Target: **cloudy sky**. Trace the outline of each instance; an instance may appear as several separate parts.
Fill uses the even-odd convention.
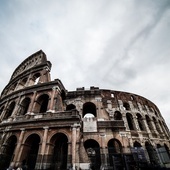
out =
[[[97,86],[101,88],[131,92],[145,97],[155,103],[159,108],[169,127],[170,127],[170,33],[170,0],[76,0],[1,0],[0,5],[0,92],[5,87],[16,67],[25,59],[32,54],[41,49],[45,52],[48,58],[53,64],[51,73],[52,79],[59,78],[68,90],[74,90],[78,87],[84,87]]]

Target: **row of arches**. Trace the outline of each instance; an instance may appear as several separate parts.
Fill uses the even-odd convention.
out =
[[[22,89],[29,86],[36,85],[36,84],[45,82],[49,81],[49,76],[46,70],[44,73],[44,71],[40,71],[42,72],[37,72],[21,79],[15,83],[12,84],[12,85],[5,89],[2,95],[6,95],[18,90]],[[43,69],[45,70],[47,69]],[[44,75],[45,73],[45,77]]]
[[[142,131],[147,131],[147,126],[146,128],[147,125],[150,131],[154,131],[155,128],[159,134],[163,132],[166,134],[168,131],[166,133],[166,124],[159,120],[155,120],[157,119],[153,116],[152,115],[152,119],[147,115],[146,114],[144,118],[140,113],[136,113],[135,118],[134,118],[131,113],[126,113],[126,117],[129,129],[132,130],[136,130],[138,129]],[[45,113],[48,109],[49,101],[50,99],[48,94],[42,94],[42,95],[38,97],[32,110],[33,113]],[[90,102],[87,102],[83,104],[82,115],[82,117],[97,117],[96,109],[96,105],[94,103]],[[5,110],[3,105],[0,110],[1,114],[1,119],[5,120],[6,119],[7,119],[12,115],[14,111],[16,106],[16,102],[14,101],[8,105],[6,109]],[[20,102],[19,107],[17,110],[17,115],[25,115],[29,110],[31,99],[28,97],[26,97]],[[122,120],[122,115],[119,111],[115,111],[114,114],[114,120]],[[70,104],[66,106],[66,111],[76,109],[76,106],[72,104]],[[5,113],[2,115],[3,109]],[[138,128],[136,127],[136,123],[138,124]],[[135,120],[136,118],[136,122]],[[146,124],[145,122],[146,120]]]
[[[20,165],[25,166],[30,170],[36,169],[41,169],[41,164],[45,161],[51,164],[50,165],[51,170],[55,170],[58,169],[63,170],[67,169],[67,165],[68,147],[68,140],[67,136],[63,133],[58,133],[52,136],[52,137],[49,144],[50,148],[48,151],[49,153],[43,160],[43,158],[41,154],[41,146],[42,142],[40,137],[38,134],[34,133],[34,134],[29,135],[26,139],[22,144],[23,147],[21,147],[19,152],[22,152],[20,153],[16,153],[18,149],[16,149],[18,144],[17,137],[14,135],[8,138],[1,149],[1,153],[0,158],[1,156],[0,167],[4,170],[9,167],[12,162],[15,164],[16,162],[20,162]],[[21,155],[20,158],[16,156]]]
[[[142,104],[137,104],[139,105],[137,109],[136,107],[136,109],[141,110],[139,108],[143,108],[141,109],[147,112],[151,112],[155,114],[155,116],[158,116],[158,112],[153,109],[154,108],[148,105],[142,105],[144,104],[140,105]],[[127,102],[123,102],[123,109],[129,111],[131,110],[130,104]],[[137,106],[135,105],[134,105],[135,107]],[[147,103],[148,103],[148,102],[147,101]]]
[[[41,154],[42,140],[39,134],[35,133],[31,134],[25,138],[21,145],[20,150],[17,150],[18,144],[19,141],[15,135],[10,136],[3,144],[1,149],[0,160],[0,167],[5,170],[12,163],[19,162],[23,165],[28,167],[28,170],[38,169],[42,169],[42,163],[48,163],[48,167],[52,170],[66,170],[71,163],[71,161],[69,158],[69,140],[67,136],[63,133],[59,132],[60,133],[53,134],[49,140],[47,148],[48,152],[45,158]],[[164,143],[163,145],[158,144],[154,147],[150,142],[146,141],[143,147],[138,140],[134,142],[131,148],[131,155],[124,153],[124,148],[121,142],[115,138],[108,140],[106,150],[105,152],[99,144],[97,140],[93,139],[87,139],[83,142],[83,146],[88,157],[91,168],[97,170],[101,168],[102,164],[104,164],[110,167],[117,169],[123,169],[124,167],[128,168],[133,165],[134,167],[137,166],[145,165],[149,163],[153,166],[159,166],[160,162],[165,163],[170,162],[170,157],[169,150],[168,146]],[[105,154],[103,156],[103,150]]]
[[[166,133],[166,131],[164,127],[165,124],[160,121],[161,120],[155,120],[157,119],[153,116],[152,115],[152,119],[147,115],[144,116],[144,117],[139,113],[136,114],[134,119],[131,113],[126,113],[126,117],[129,129],[132,130],[136,130],[138,129],[142,131],[147,131],[147,127],[146,127],[147,125],[150,131],[154,131],[154,129],[156,129],[158,133],[162,133],[162,132]],[[97,117],[96,108],[95,104],[90,102],[88,102],[84,104],[83,107],[82,117]],[[119,111],[115,111],[113,116],[114,120],[122,120],[122,115]],[[66,110],[69,110],[76,109],[76,106],[72,104],[68,105],[67,104]],[[136,123],[138,124],[138,128],[136,127]],[[136,122],[133,120],[136,119]],[[146,124],[145,122],[146,120]]]
[[[168,131],[167,132],[164,126],[165,125],[162,121],[158,120],[153,116],[152,119],[147,115],[146,114],[143,118],[143,116],[140,115],[142,114],[137,113],[134,119],[131,113],[126,113],[126,115],[128,126],[130,130],[137,130],[136,123],[138,123],[138,126],[139,130],[143,131],[147,131],[147,126],[151,132],[152,131],[157,130],[158,133],[160,133],[164,132],[166,134]],[[135,120],[136,118],[136,122]]]
[[[8,105],[6,109],[4,109],[4,105],[1,109],[1,116],[3,111],[5,112],[3,117],[1,118],[3,119],[7,119],[11,116],[12,116],[13,113],[16,107],[18,107],[17,110],[17,115],[24,115],[29,111],[29,107],[31,102],[31,99],[28,97],[25,98],[17,105],[15,101],[13,101]],[[34,113],[45,113],[47,111],[48,107],[49,100],[49,96],[48,94],[44,94],[40,96],[39,96],[35,103],[33,110]]]
[[[40,82],[41,72],[40,74],[39,72],[34,74],[30,77],[25,77],[12,85],[11,86],[9,89],[5,89],[5,91],[4,95],[9,94],[17,90],[19,90],[25,87],[38,84]]]

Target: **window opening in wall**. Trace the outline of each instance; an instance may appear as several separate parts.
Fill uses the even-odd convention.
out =
[[[114,98],[114,93],[111,93],[111,98]]]
[[[12,102],[7,109],[4,119],[5,119],[9,118],[12,114],[14,110],[15,106],[15,102]]]
[[[83,117],[87,114],[92,114],[95,118],[96,116],[96,107],[94,103],[88,102],[84,104],[83,107]]]
[[[40,79],[40,73],[36,73],[33,77],[34,83],[34,85],[38,84]]]
[[[158,116],[158,114],[155,110],[155,115]]]
[[[141,131],[144,131],[145,129],[143,122],[143,120],[142,116],[138,113],[137,114],[137,119],[139,127]]]
[[[100,169],[101,163],[100,147],[97,141],[96,141],[92,139],[89,139],[85,141],[84,144],[85,149],[87,153],[88,158],[89,157],[90,161],[90,165],[91,167],[89,168],[97,170]]]
[[[61,96],[62,100],[65,100],[66,99],[66,95],[64,90],[61,91]]]
[[[130,130],[135,130],[134,125],[133,119],[131,114],[129,113],[127,113],[126,116],[128,124]]]
[[[122,115],[119,111],[115,111],[114,116],[114,120],[122,120]]]
[[[72,110],[76,109],[76,106],[72,104],[70,104],[66,106],[66,111]]]
[[[45,113],[47,110],[49,100],[49,96],[46,94],[42,94],[44,95],[41,95],[38,99],[36,103],[36,105],[34,109],[35,109],[35,113]]]
[[[20,105],[20,110],[21,108],[20,113],[21,115],[25,115],[27,113],[29,106],[30,102],[30,98],[27,98],[23,99],[23,100]]]
[[[130,110],[130,106],[129,103],[125,102],[124,101],[123,106],[125,110]]]
[[[34,82],[35,85],[38,84],[40,77],[39,77],[35,79],[35,84]]]

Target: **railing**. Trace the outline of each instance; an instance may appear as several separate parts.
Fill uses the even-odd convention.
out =
[[[72,110],[70,111],[58,112],[54,112],[53,114],[53,112],[37,113],[28,113],[25,115],[18,116],[14,117],[11,117],[7,119],[2,121],[1,123],[19,122],[20,121],[31,121],[39,119],[40,120],[51,119],[49,120],[56,119],[80,119],[80,116],[77,110]]]
[[[97,122],[98,128],[122,128],[120,129],[125,128],[124,126],[124,122],[121,120],[115,120],[113,121],[99,121]]]

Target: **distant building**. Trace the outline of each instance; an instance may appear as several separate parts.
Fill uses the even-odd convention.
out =
[[[79,88],[75,91],[67,91],[59,79],[51,81],[50,77],[51,63],[48,61],[44,52],[40,50],[26,59],[17,67],[12,75],[10,80],[2,92],[0,100],[0,169],[3,170],[10,166],[26,166],[28,170],[48,170],[65,170],[70,168],[86,170],[91,168],[96,170],[105,169],[112,169],[119,170],[124,169],[128,170],[141,169],[151,169],[165,167],[170,167],[170,132],[157,106],[147,99],[136,94],[119,91],[100,89],[97,87],[89,87],[91,89]]]

